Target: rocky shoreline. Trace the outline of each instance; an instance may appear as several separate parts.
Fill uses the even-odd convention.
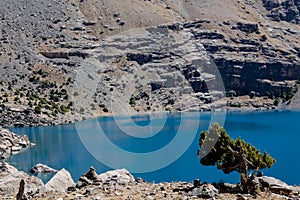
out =
[[[8,106],[6,107],[0,107],[0,114],[1,112],[0,121],[0,126],[5,127],[3,128],[14,127],[21,127],[42,126],[50,126],[62,124],[66,124],[74,122],[82,119],[77,115],[70,113],[62,114],[58,114],[56,117],[42,114],[39,114],[35,113],[33,109],[29,108],[17,108]]]
[[[160,199],[176,199],[180,200],[195,199],[236,199],[240,200],[249,199],[300,199],[300,187],[290,186],[283,182],[272,177],[261,176],[256,179],[260,192],[256,196],[244,194],[240,192],[238,185],[230,184],[202,183],[198,180],[195,180],[194,183],[184,182],[174,182],[152,183],[147,182],[141,178],[135,178],[125,169],[119,169],[100,174],[97,174],[95,169],[91,167],[88,172],[82,175],[75,184],[70,173],[64,169],[59,170],[45,185],[41,180],[18,170],[7,163],[2,162],[0,166],[1,171],[0,174],[0,199],[48,199],[93,199],[98,200],[103,199],[145,199],[149,200]]]
[[[265,176],[257,177],[255,181],[259,189],[258,195],[255,196],[243,194],[239,185],[223,183],[201,183],[198,179],[193,182],[195,183],[176,181],[178,182],[149,183],[141,178],[135,178],[125,169],[118,169],[101,174],[97,174],[95,169],[91,167],[88,172],[82,175],[75,184],[71,174],[66,169],[57,170],[39,163],[30,170],[31,175],[18,170],[11,165],[5,162],[0,162],[0,199],[60,199],[119,199],[145,199],[149,200],[160,199],[176,199],[180,200],[195,199],[276,199],[300,199],[300,187],[291,186],[275,178]],[[0,128],[1,144],[1,154],[3,160],[12,154],[34,145],[29,141],[27,136],[19,136],[5,129]],[[50,173],[55,175],[46,183],[43,183],[43,181],[33,175],[43,173]]]
[[[81,115],[77,113],[75,114],[70,113],[63,115],[56,116],[55,118],[47,115],[42,116],[35,114],[33,110],[27,109],[17,109],[8,107],[1,110],[2,114],[0,117],[0,127],[8,128],[11,127],[26,127],[47,126],[51,126],[64,124],[68,124],[87,119],[104,116],[110,116],[110,113],[106,113],[97,115],[89,114]],[[263,97],[257,97],[251,98],[247,96],[242,96],[233,98],[227,97],[208,104],[203,105],[199,108],[199,112],[224,110],[229,111],[251,111],[274,110],[280,110],[300,108],[297,99],[284,103],[274,106],[274,100]],[[194,109],[183,111],[186,112],[194,112]],[[161,111],[164,112],[170,112],[168,111]]]
[[[8,158],[11,154],[14,154],[19,152],[23,149],[33,146],[34,144],[30,142],[27,136],[20,136],[6,129],[4,129],[0,127],[0,159],[4,159]]]

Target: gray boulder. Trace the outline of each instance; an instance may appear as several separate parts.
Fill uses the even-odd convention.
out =
[[[37,164],[29,171],[34,174],[35,173],[55,173],[58,171],[54,169],[43,164],[39,163],[40,164]]]
[[[16,196],[19,190],[19,187],[21,180],[24,180],[24,194],[33,194],[44,191],[45,189],[43,182],[39,178],[32,176],[30,176],[24,172],[20,171],[19,171],[14,167],[8,164],[8,163],[4,162],[0,163],[0,178],[1,176],[0,183],[0,196],[7,197]]]
[[[251,23],[238,22],[237,24],[237,28],[242,31],[245,32],[250,33],[257,32],[259,30],[258,25],[259,24]]]
[[[90,167],[90,170],[86,173],[84,174],[80,177],[76,187],[79,188],[86,187],[84,186],[91,185],[99,185],[102,183],[116,183],[124,185],[128,184],[130,182],[134,182],[135,180],[135,178],[131,175],[129,171],[125,169],[119,169],[106,172],[98,175],[93,167]]]
[[[55,174],[52,178],[45,186],[47,191],[57,191],[64,192],[70,187],[74,187],[75,185],[75,184],[72,178],[70,173],[66,170],[63,168]]]
[[[125,184],[136,181],[135,180],[135,179],[129,171],[125,169],[116,169],[118,170],[114,170],[103,173],[98,175],[98,178],[104,182],[110,181],[114,181],[120,184]]]
[[[256,182],[259,182],[262,188],[269,188],[270,191],[277,194],[281,194],[288,195],[292,193],[293,191],[293,187],[288,185],[288,184],[280,180],[273,177],[263,176],[261,177],[256,177]]]
[[[218,191],[213,185],[209,184],[204,184],[200,186],[195,188],[191,191],[189,193],[190,196],[195,196],[201,198],[212,198],[217,196],[218,195]]]

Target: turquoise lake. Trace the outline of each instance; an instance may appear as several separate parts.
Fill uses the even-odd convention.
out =
[[[164,148],[174,140],[180,131],[187,136],[182,139],[183,144],[185,138],[192,136],[193,139],[190,144],[179,158],[169,165],[161,169],[155,171],[142,173],[134,173],[134,177],[141,177],[148,181],[160,182],[165,181],[192,181],[198,177],[201,181],[214,182],[222,181],[236,183],[239,181],[239,175],[234,172],[228,175],[225,175],[214,167],[201,166],[197,155],[199,134],[203,130],[207,130],[211,119],[211,113],[201,113],[200,115],[178,114],[165,114],[154,116],[151,120],[145,116],[125,117],[119,118],[118,123],[111,117],[107,117],[81,122],[84,127],[78,135],[78,127],[74,124],[46,127],[11,128],[10,130],[22,135],[26,134],[36,146],[25,150],[18,154],[10,157],[7,161],[19,169],[28,172],[36,163],[42,163],[57,169],[65,168],[71,172],[73,178],[76,182],[83,173],[87,172],[90,166],[94,166],[98,174],[113,169],[94,157],[82,142],[82,133],[88,136],[91,143],[96,133],[92,133],[95,129],[94,124],[98,123],[108,139],[115,145],[128,152],[133,152],[137,154],[151,152]],[[300,161],[300,112],[288,111],[273,111],[271,112],[230,112],[226,113],[225,128],[228,134],[234,138],[240,137],[255,146],[262,151],[265,150],[277,161],[271,169],[263,169],[264,175],[274,176],[290,184],[295,184],[300,185],[300,175],[299,171]],[[108,155],[110,159],[120,164],[120,167],[126,167],[126,163],[121,162],[122,158],[118,154],[105,149],[107,144],[102,144],[103,141],[96,141],[95,149],[99,148],[104,155]],[[120,128],[120,122],[127,132],[134,132],[140,128],[152,130],[159,126],[159,132],[151,137],[144,138],[136,137],[125,133]],[[132,163],[138,164],[141,169],[149,167],[154,163],[163,163],[164,157],[153,157],[150,163],[132,159]],[[181,149],[186,149],[180,147],[180,143],[176,143],[165,157],[166,160]],[[137,123],[133,124],[127,122],[130,118]],[[50,176],[44,175],[43,179],[46,181]],[[198,123],[195,131],[193,126]]]

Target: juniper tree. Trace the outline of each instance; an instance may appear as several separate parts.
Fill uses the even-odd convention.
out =
[[[262,153],[256,148],[250,144],[239,138],[235,140],[230,138],[230,137],[226,132],[224,128],[215,123],[210,127],[209,132],[203,131],[200,136],[199,143],[200,147],[206,143],[216,139],[218,140],[212,149],[205,157],[201,157],[200,162],[202,165],[209,166],[216,166],[226,174],[228,174],[234,171],[240,173],[240,181],[242,188],[245,193],[255,193],[253,183],[257,171],[266,167],[270,168],[276,161],[268,154],[266,152]],[[198,155],[201,155],[201,153],[198,149]],[[251,175],[247,174],[252,171]],[[217,136],[219,137],[212,137]]]

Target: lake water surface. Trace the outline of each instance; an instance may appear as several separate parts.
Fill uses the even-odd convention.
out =
[[[226,182],[237,183],[240,176],[236,173],[225,175],[214,167],[201,166],[199,162],[199,158],[196,153],[199,148],[198,142],[200,131],[208,129],[211,117],[211,113],[201,113],[200,117],[196,115],[183,114],[181,119],[178,114],[165,114],[154,116],[150,122],[148,118],[143,116],[127,117],[120,118],[118,125],[111,117],[104,117],[98,119],[100,126],[105,133],[107,137],[112,143],[128,152],[141,153],[152,152],[163,148],[172,142],[180,130],[188,137],[192,136],[193,140],[181,157],[171,164],[161,169],[152,172],[138,173],[134,173],[134,177],[141,177],[148,181],[153,181],[157,182],[166,181],[191,181],[198,178],[202,181],[206,181],[210,182],[222,180]],[[264,174],[276,177],[290,184],[295,184],[300,185],[300,175],[299,171],[300,161],[300,112],[284,111],[276,111],[272,112],[231,112],[227,113],[225,123],[225,128],[230,135],[234,138],[240,137],[258,148],[262,151],[267,150],[277,161],[272,168],[263,170]],[[75,181],[92,166],[94,166],[98,174],[112,169],[96,159],[90,150],[86,149],[82,142],[80,134],[87,133],[92,141],[95,136],[91,134],[95,129],[94,125],[95,119],[90,121],[80,122],[90,128],[80,130],[79,134],[74,124],[46,127],[11,128],[12,131],[22,135],[26,134],[36,146],[25,150],[18,154],[10,157],[7,161],[21,170],[28,172],[36,163],[42,163],[57,169],[65,168],[70,171]],[[139,127],[146,127],[150,130],[156,129],[155,127],[163,125],[158,134],[152,136],[147,138],[141,138],[126,134],[120,127],[120,123],[125,127],[127,132],[134,132]],[[104,148],[106,144],[101,144],[101,141],[97,141],[102,152],[110,156],[111,160],[123,160],[121,158]],[[170,147],[174,154],[181,149],[179,142],[176,146]],[[140,163],[138,159],[131,161],[145,167],[152,164],[145,162]],[[156,163],[163,163],[162,158],[154,157],[151,162]],[[195,126],[195,122],[200,122],[195,132],[191,126]],[[135,120],[136,124],[127,123],[129,118]],[[120,167],[126,167],[126,164],[120,163]],[[173,153],[169,153],[166,157],[172,157]],[[43,180],[49,179],[49,176],[44,176]]]

